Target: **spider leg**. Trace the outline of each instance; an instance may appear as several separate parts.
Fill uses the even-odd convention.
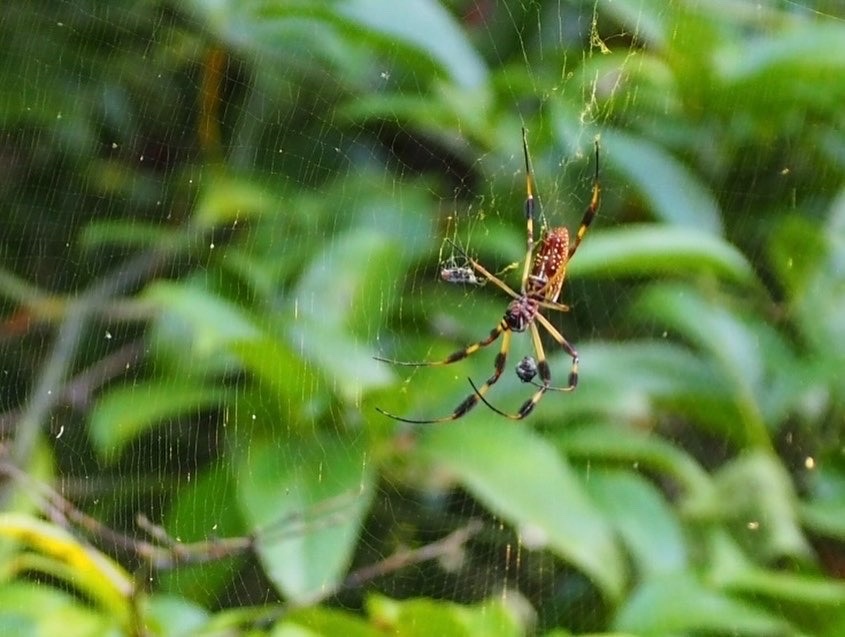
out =
[[[540,323],[572,358],[572,362],[568,386],[560,388],[551,386],[551,374],[536,324],[532,322],[529,327],[537,359],[537,370],[542,380],[542,384],[533,383],[537,388],[533,395],[521,405],[517,413],[513,414],[502,411],[490,403],[470,379],[470,383],[476,393],[478,399],[495,412],[512,420],[522,420],[531,413],[547,391],[572,391],[577,387],[579,355],[563,336],[542,315],[538,314],[535,317]]]
[[[534,194],[535,188],[528,148],[526,127],[522,127],[522,135],[526,180],[526,197],[524,209],[526,220],[527,248],[520,288],[525,291],[529,276],[531,271],[534,242],[535,197]]]
[[[563,392],[569,392],[573,390],[573,386],[568,386],[562,387],[549,385],[551,386],[546,387],[544,391]],[[533,380],[528,382],[532,385],[539,388],[544,386],[536,381]]]
[[[526,128],[522,127],[523,146],[526,180],[526,198],[524,206],[524,212],[526,220],[526,255],[524,259],[523,272],[521,280],[521,290],[525,292],[532,265],[532,259],[535,240],[534,235],[534,221],[536,214],[535,186],[528,149]],[[479,263],[470,257],[458,246],[454,242],[447,238],[447,240],[472,266],[479,273],[513,298],[519,298],[519,295],[498,277],[491,273]],[[568,311],[568,306],[562,305],[558,307],[550,303],[546,309],[556,309],[560,311]]]
[[[541,387],[541,384],[534,380],[534,376],[538,373],[537,362],[531,357],[526,356],[516,368],[516,373],[522,382],[530,384],[536,387]],[[546,391],[566,392],[573,391],[570,386],[565,387],[549,386]]]
[[[599,143],[597,139],[595,142],[595,171],[591,199],[585,212],[580,224],[573,243],[569,248],[568,253],[568,259],[572,258],[587,232],[596,215],[600,202],[599,163]]]
[[[376,356],[372,357],[376,360],[400,366],[417,367],[426,367],[447,365],[461,360],[473,354],[480,349],[493,343],[501,334],[509,329],[503,318],[498,325],[494,328],[486,338],[454,352],[444,359],[437,361],[430,361],[408,362]]]
[[[476,270],[487,280],[493,283],[513,298],[519,298],[519,295],[503,281],[498,277],[490,272],[479,263],[469,257],[469,264]]]
[[[484,387],[478,388],[470,378],[469,381],[475,393],[475,396],[496,413],[512,420],[522,420],[530,414],[542,398],[545,392],[551,387],[551,374],[536,325],[532,322],[529,327],[537,359],[537,367],[542,383],[530,398],[522,404],[517,413],[513,414],[502,411],[490,403],[484,396]]]
[[[556,311],[567,312],[571,309],[568,305],[555,302],[547,301],[539,301],[539,307]]]
[[[562,391],[572,391],[577,387],[578,381],[579,356],[576,350],[550,322],[543,315],[538,313],[535,318],[546,330],[552,337],[567,353],[571,358],[571,365],[567,388]],[[542,344],[540,343],[538,353],[542,351]],[[538,362],[538,369],[541,369],[539,361]],[[537,340],[539,344],[539,333]]]
[[[510,344],[511,334],[510,330],[505,330],[500,350],[496,357],[494,365],[494,372],[480,388],[473,387],[474,392],[465,398],[449,416],[431,419],[412,419],[398,416],[376,407],[377,412],[396,420],[412,424],[432,424],[453,421],[463,416],[468,412],[481,400],[486,401],[483,396],[498,380],[504,371]]]

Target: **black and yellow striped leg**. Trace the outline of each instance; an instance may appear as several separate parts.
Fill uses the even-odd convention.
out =
[[[503,336],[500,350],[496,357],[494,365],[494,372],[480,388],[473,386],[474,392],[462,401],[449,416],[432,419],[410,419],[392,414],[376,406],[377,411],[393,419],[412,424],[432,424],[453,421],[463,416],[478,404],[479,400],[484,400],[483,396],[500,378],[504,370],[510,345],[511,331],[503,327]]]
[[[578,382],[579,356],[576,350],[550,322],[543,315],[537,314],[536,319],[546,330],[552,337],[567,353],[571,358],[571,367],[568,382],[568,386],[564,388],[560,388],[560,391],[573,391],[577,386]]]
[[[521,289],[525,291],[532,264],[532,260],[534,244],[534,222],[536,211],[535,190],[528,149],[526,128],[522,127],[523,146],[526,180],[526,193],[525,210],[527,238],[527,247],[521,282]]]
[[[580,245],[595,217],[600,204],[599,162],[599,143],[597,139],[595,142],[595,169],[591,200],[582,218],[574,240],[568,251],[568,260],[570,260]]]
[[[435,361],[401,361],[377,356],[372,358],[379,361],[388,363],[399,366],[419,367],[448,365],[456,362],[468,357],[480,349],[489,345],[496,341],[501,334],[508,329],[507,325],[503,319],[490,333],[485,339],[472,344],[461,350],[455,351],[443,360]]]
[[[578,370],[579,358],[577,352],[555,328],[543,316],[538,314],[536,318],[565,351],[571,356],[572,360],[568,386],[561,388],[551,387],[551,374],[539,333],[535,323],[531,323],[529,328],[537,358],[537,370],[541,380],[538,388],[530,398],[524,402],[515,414],[504,412],[493,405],[486,399],[481,391],[485,388],[477,388],[470,378],[471,384],[478,399],[495,412],[507,418],[514,420],[521,420],[527,417],[533,410],[547,391],[571,391],[576,388],[578,380]]]

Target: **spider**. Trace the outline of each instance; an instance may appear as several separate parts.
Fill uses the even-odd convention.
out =
[[[453,421],[465,415],[481,401],[494,411],[512,420],[521,420],[530,414],[548,390],[571,391],[577,387],[579,358],[575,349],[543,314],[541,310],[569,311],[569,306],[557,302],[565,279],[567,264],[575,254],[596,215],[600,200],[599,165],[599,142],[595,141],[595,169],[591,197],[571,246],[569,233],[566,227],[547,228],[543,225],[538,248],[535,255],[534,223],[535,217],[535,186],[529,158],[526,129],[522,128],[522,140],[526,177],[526,197],[524,208],[526,222],[527,244],[520,289],[518,293],[475,260],[464,254],[468,264],[486,280],[493,283],[512,298],[501,320],[485,338],[453,353],[439,361],[407,362],[378,357],[377,360],[401,366],[439,366],[451,364],[466,358],[502,337],[500,350],[495,359],[493,373],[479,388],[470,380],[473,391],[447,416],[430,419],[413,419],[397,416],[377,407],[379,412],[393,419],[414,424],[425,424]],[[500,410],[487,401],[485,394],[499,379],[505,369],[512,333],[530,331],[536,362],[536,369],[542,382],[536,383],[530,369],[518,371],[520,379],[535,384],[538,388],[521,406],[516,413],[508,413]],[[551,374],[537,325],[538,323],[572,359],[567,386],[558,388],[551,385]]]

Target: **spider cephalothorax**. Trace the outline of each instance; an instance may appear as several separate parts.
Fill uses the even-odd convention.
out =
[[[507,325],[508,329],[514,332],[524,332],[534,319],[539,309],[539,302],[531,297],[526,296],[522,296],[510,302],[504,316],[504,320]]]
[[[599,168],[599,145],[595,143],[595,171],[591,198],[571,246],[569,232],[565,227],[543,228],[538,249],[534,252],[535,195],[525,129],[523,129],[523,147],[525,164],[527,197],[525,203],[527,246],[519,294],[476,261],[465,255],[467,263],[486,281],[490,281],[512,298],[501,320],[486,338],[457,351],[440,361],[406,362],[382,358],[378,360],[405,366],[436,366],[450,364],[465,358],[502,337],[500,352],[495,358],[493,374],[479,388],[470,380],[474,391],[458,405],[450,415],[433,419],[410,419],[394,415],[377,408],[382,413],[394,419],[412,423],[433,423],[454,420],[466,414],[480,401],[501,415],[517,420],[528,416],[548,390],[571,391],[577,386],[579,358],[577,352],[543,314],[542,310],[568,311],[569,307],[557,302],[564,283],[567,265],[574,255],[596,214],[600,201]],[[489,403],[484,396],[490,387],[497,382],[504,370],[510,345],[511,333],[530,332],[537,361],[527,356],[517,368],[517,374],[521,380],[534,384],[537,389],[515,414],[503,412]],[[552,387],[551,376],[537,323],[572,357],[567,387]],[[447,281],[454,282],[454,274],[450,271]],[[541,382],[532,380],[538,374]]]

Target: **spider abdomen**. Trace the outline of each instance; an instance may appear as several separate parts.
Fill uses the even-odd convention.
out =
[[[569,246],[569,234],[567,228],[563,227],[550,229],[543,237],[534,259],[533,266],[527,284],[526,294],[537,300],[556,302],[561,291],[565,276]]]

